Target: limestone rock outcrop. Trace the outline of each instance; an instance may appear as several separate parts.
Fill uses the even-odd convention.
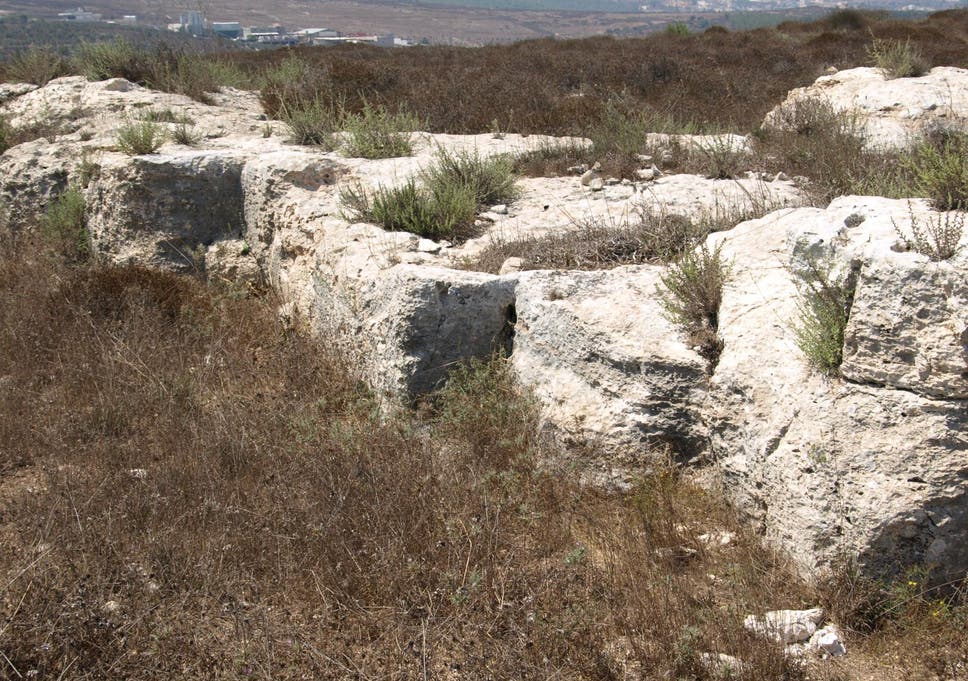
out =
[[[916,312],[891,317],[894,324],[927,327],[927,331],[898,330],[893,343],[876,344],[883,318],[865,307],[866,291],[887,267],[914,273],[927,282],[957,268],[964,282],[965,262],[932,263],[923,255],[893,252],[896,224],[906,229],[913,211],[924,216],[926,204],[875,198],[842,197],[824,210],[809,208],[778,212],[713,237],[733,263],[734,275],[720,310],[720,332],[725,348],[711,380],[707,415],[713,455],[721,462],[724,491],[808,571],[834,564],[845,556],[854,556],[873,573],[912,563],[946,566],[955,574],[968,568],[965,539],[968,508],[968,443],[963,436],[968,410],[963,399],[941,399],[929,373],[926,383],[828,379],[811,370],[796,342],[794,328],[799,310],[795,266],[805,257],[822,257],[855,272],[861,297],[854,299],[848,330],[846,376],[876,377],[863,367],[886,367],[879,377],[911,378],[910,372],[893,371],[903,338],[947,338],[946,347],[956,344],[964,329],[946,294],[920,297],[901,279],[877,292],[883,309],[904,310],[916,306]],[[920,351],[912,346],[904,356],[914,362]],[[855,214],[866,217],[860,224],[846,219]],[[864,346],[861,356],[852,347]]]
[[[821,76],[812,85],[791,90],[784,102],[767,114],[763,124],[768,127],[780,124],[782,117],[780,111],[794,107],[801,102],[818,99],[827,102],[835,110],[855,116],[870,146],[882,149],[893,149],[907,147],[924,128],[933,124],[950,125],[963,124],[968,118],[968,70],[954,67],[935,67],[923,76],[891,79],[880,69],[869,67],[859,67]]]
[[[592,193],[576,176],[520,179],[520,197],[511,204],[483,208],[477,237],[458,244],[348,221],[341,206],[340,190],[360,184],[372,188],[404,182],[432,162],[437,149],[472,149],[483,155],[520,152],[555,142],[543,137],[414,134],[415,152],[409,157],[371,161],[286,143],[279,122],[264,122],[255,94],[225,90],[206,105],[116,80],[99,83],[64,77],[42,88],[5,88],[0,109],[16,125],[43,115],[59,128],[57,134],[16,146],[0,156],[0,189],[13,229],[31,229],[51,200],[71,184],[82,188],[94,252],[110,260],[208,272],[211,277],[273,286],[284,301],[283,317],[306,327],[358,360],[361,374],[388,403],[405,404],[440,385],[451,368],[471,358],[503,352],[521,381],[534,391],[548,428],[574,447],[582,472],[597,482],[624,484],[670,450],[681,462],[714,461],[724,493],[807,573],[822,570],[849,555],[873,575],[912,564],[937,565],[940,575],[962,576],[968,568],[968,406],[968,240],[955,258],[939,263],[899,246],[912,221],[937,218],[925,202],[842,196],[825,209],[803,207],[800,189],[784,178],[723,180],[651,172],[639,182],[606,180]],[[533,271],[509,249],[500,275],[469,271],[470,263],[492,245],[580,232],[590,224],[619,224],[640,212],[737,215],[757,208],[769,214],[709,236],[732,266],[718,319],[724,352],[712,367],[666,318],[658,295],[662,266],[637,264],[605,271]],[[800,311],[798,273],[819,259],[853,292],[840,378],[825,377],[809,366],[793,332]],[[871,138],[895,141],[940,112],[923,93],[962,77],[958,69],[936,69],[927,77],[890,83],[901,105],[890,110],[865,88],[885,85],[881,74],[857,68],[812,86],[868,109]],[[166,142],[155,155],[126,156],[115,149],[118,126],[156,108],[191,118],[200,138],[195,148]],[[962,115],[956,86],[945,90],[953,117]],[[745,138],[727,138],[742,150]]]

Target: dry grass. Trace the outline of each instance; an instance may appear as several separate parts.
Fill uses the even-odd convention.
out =
[[[772,647],[752,643],[741,630],[741,614],[766,607],[808,605],[814,597],[735,523],[721,502],[678,478],[671,468],[642,483],[640,493],[627,500],[576,487],[559,472],[535,465],[552,453],[537,435],[535,412],[498,362],[460,372],[420,415],[381,422],[374,401],[333,354],[280,326],[269,302],[211,291],[195,280],[134,268],[68,267],[33,248],[18,250],[6,245],[0,267],[0,381],[0,517],[3,626],[0,641],[7,668],[48,678],[305,678],[614,678],[606,648],[623,638],[647,670],[712,678],[696,666],[696,650],[737,653],[755,665],[754,678],[800,678]],[[740,533],[734,546],[707,552],[696,535],[720,527]]]

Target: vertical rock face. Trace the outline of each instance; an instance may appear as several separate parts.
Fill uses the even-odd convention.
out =
[[[835,200],[827,210],[805,209],[778,212],[714,237],[734,263],[734,279],[725,294],[719,322],[725,348],[712,380],[707,411],[714,453],[721,461],[725,491],[809,572],[851,557],[875,575],[911,564],[937,565],[941,574],[960,575],[968,569],[965,489],[968,484],[968,442],[963,435],[968,415],[954,379],[966,370],[964,341],[959,341],[959,292],[964,280],[964,262],[930,263],[926,257],[890,250],[897,240],[895,224],[905,229],[911,220],[908,203],[884,199],[849,197]],[[798,316],[795,268],[809,253],[822,254],[837,272],[856,271],[857,285],[847,332],[846,380],[824,378],[808,368],[792,329]],[[927,352],[932,369],[921,380],[911,368]],[[947,372],[949,378],[937,379],[937,371]],[[845,219],[860,214],[862,222]]]
[[[67,188],[70,172],[76,161],[76,150],[70,146],[52,145],[44,138],[16,146],[16,153],[3,154],[0,158],[0,203],[5,209],[9,227],[15,230],[28,229],[34,226],[49,203]]]
[[[495,352],[508,353],[514,326],[514,281],[486,274],[398,264],[382,275],[352,288],[335,291],[330,284],[328,294],[319,295],[319,304],[329,306],[337,296],[343,310],[319,311],[322,333],[335,332],[351,339],[361,353],[368,381],[385,396],[405,400],[428,393],[441,384],[450,370],[471,357],[483,358]]]
[[[135,261],[151,265],[179,270],[192,270],[200,267],[206,247],[218,240],[241,237],[244,230],[241,173],[246,156],[230,152],[190,152],[133,157],[113,156],[103,160],[98,176],[86,192],[90,217],[88,225],[96,252],[117,262]]]
[[[701,416],[707,381],[705,361],[685,343],[665,317],[656,293],[662,268],[654,266],[635,266],[606,271],[580,272],[528,272],[520,274],[516,292],[516,321],[512,364],[521,380],[532,390],[544,408],[546,418],[572,440],[592,444],[607,455],[606,459],[582,463],[595,467],[597,473],[613,478],[638,469],[667,448],[684,460],[706,449],[706,437]]]
[[[905,255],[891,255],[864,267],[858,280],[852,313],[846,335],[843,375],[851,381],[889,386],[943,399],[968,399],[968,280],[963,266],[948,262],[926,263]]]

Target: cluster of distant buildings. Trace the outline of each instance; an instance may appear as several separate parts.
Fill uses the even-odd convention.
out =
[[[413,45],[411,41],[396,37],[392,34],[383,35],[351,33],[345,33],[329,28],[308,28],[288,31],[279,25],[264,27],[245,27],[238,21],[208,21],[200,11],[189,11],[180,15],[178,22],[166,25],[169,30],[196,36],[206,36],[213,35],[235,41],[252,43],[256,45],[279,46],[303,44],[310,45],[334,45],[348,43],[371,44],[384,47],[401,47]],[[59,13],[58,18],[65,21],[78,22],[102,22],[102,15],[79,8],[75,10]],[[117,23],[135,25],[139,22],[136,15],[124,15]]]
[[[410,46],[412,42],[396,37],[391,34],[384,35],[349,33],[343,33],[337,30],[328,28],[307,28],[290,31],[279,25],[245,27],[238,21],[206,21],[201,12],[189,11],[181,15],[179,22],[167,25],[170,30],[196,35],[215,35],[227,39],[274,46],[304,44],[317,45],[333,45],[345,43],[362,43],[388,47]]]

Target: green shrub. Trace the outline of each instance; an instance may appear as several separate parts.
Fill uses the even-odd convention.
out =
[[[674,22],[666,25],[666,33],[670,35],[681,36],[687,36],[690,34],[690,30],[687,24],[683,22]]]
[[[837,373],[842,362],[845,331],[853,298],[854,276],[836,277],[831,262],[827,259],[809,255],[804,261],[803,266],[796,269],[795,274],[799,290],[798,301],[798,318],[793,327],[796,343],[806,357],[809,364],[821,372],[832,375]]]
[[[79,72],[91,81],[99,81],[114,78],[122,78],[137,83],[146,83],[151,69],[151,61],[146,53],[122,38],[109,42],[83,43],[74,56]]]
[[[165,141],[165,130],[158,124],[151,121],[138,121],[122,125],[117,132],[117,144],[120,151],[130,155],[141,155],[155,153]]]
[[[459,186],[467,188],[473,196],[477,205],[484,206],[512,202],[518,195],[514,170],[515,161],[512,157],[505,155],[483,157],[476,151],[460,151],[450,152],[441,148],[436,154],[434,162],[421,173],[421,180],[435,192],[455,193],[450,187]]]
[[[334,146],[333,141],[333,135],[338,127],[339,116],[338,109],[320,99],[306,100],[298,100],[284,106],[280,113],[280,117],[290,129],[292,141],[296,144],[318,146],[326,150],[332,150]]]
[[[857,116],[847,112],[838,111],[825,99],[814,98],[796,101],[778,108],[771,128],[759,131],[756,155],[775,164],[773,168],[792,174],[805,175],[811,179],[810,191],[815,202],[823,205],[836,196],[852,193],[869,177],[873,154],[867,150],[864,130]]]
[[[0,115],[0,154],[3,153],[13,145],[13,130],[6,118]]]
[[[363,110],[358,114],[349,114],[344,117],[343,124],[347,134],[344,147],[345,153],[350,156],[370,159],[387,158],[411,155],[413,149],[410,139],[410,133],[420,127],[419,120],[414,116],[405,112],[391,113],[382,105],[376,106],[364,102]]]
[[[874,38],[868,49],[868,56],[874,66],[882,70],[887,78],[901,78],[921,76],[928,71],[930,67],[919,48],[911,43],[910,39],[902,41],[895,39],[880,39]]]
[[[895,222],[894,227],[899,236],[910,249],[927,256],[933,261],[940,261],[947,260],[955,256],[961,248],[961,241],[964,231],[965,213],[954,211],[931,215],[923,225],[911,211],[910,215],[911,221],[911,237],[906,236]]]
[[[699,347],[702,354],[714,361],[722,347],[717,335],[719,310],[723,289],[731,274],[731,265],[724,260],[721,251],[722,243],[712,249],[704,242],[699,248],[688,251],[678,260],[669,266],[661,278],[662,287],[658,293],[667,319],[685,331],[693,344]]]
[[[48,207],[41,221],[41,233],[56,249],[70,259],[77,261],[82,260],[90,254],[90,240],[86,223],[86,208],[84,196],[79,189],[72,187],[56,198]]]
[[[476,214],[477,204],[472,190],[467,185],[453,184],[440,185],[429,188],[420,185],[412,178],[401,185],[388,188],[379,188],[371,195],[360,186],[345,189],[340,192],[344,218],[352,222],[371,222],[391,231],[404,231],[434,239],[447,238],[459,238],[468,235]]]
[[[286,111],[303,108],[311,104],[324,104],[335,110],[340,109],[341,102],[333,94],[332,82],[328,70],[318,67],[295,55],[289,55],[279,63],[270,66],[261,74],[260,102],[267,116],[284,120]]]
[[[239,69],[223,61],[217,61],[209,57],[163,47],[158,49],[152,54],[146,85],[155,89],[184,95],[203,102],[210,103],[210,93],[217,92],[222,86],[239,84],[245,80]]]
[[[6,77],[8,81],[30,83],[40,86],[46,85],[49,81],[70,74],[70,63],[61,55],[48,48],[33,48],[18,55],[6,65]]]
[[[186,115],[178,113],[169,108],[163,109],[149,109],[144,111],[138,115],[138,120],[159,123],[170,123],[191,124],[195,122]]]
[[[935,133],[917,146],[911,158],[906,164],[914,174],[916,186],[919,193],[930,198],[934,206],[940,210],[968,209],[968,133],[961,131],[948,131],[942,134]]]

